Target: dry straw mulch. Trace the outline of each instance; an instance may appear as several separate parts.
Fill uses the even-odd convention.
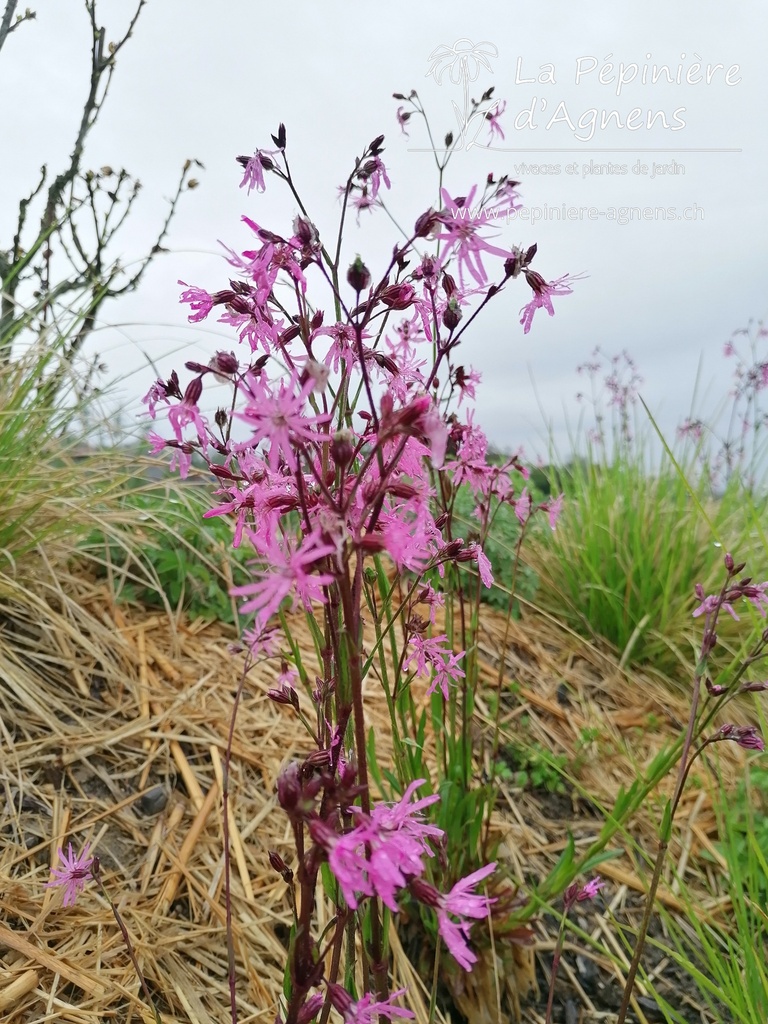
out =
[[[0,850],[0,1015],[9,1022],[151,1021],[110,909],[91,884],[72,909],[61,908],[61,891],[45,888],[60,845],[90,843],[101,861],[103,878],[132,935],[140,964],[167,1023],[229,1021],[222,839],[222,764],[241,661],[227,652],[235,633],[220,624],[172,622],[167,616],[131,606],[115,606],[102,583],[44,563],[32,581],[0,584],[0,720],[4,803]],[[503,702],[503,741],[514,741],[526,715],[525,739],[577,762],[580,791],[607,808],[685,721],[685,703],[653,680],[627,677],[612,659],[532,610],[510,628]],[[280,667],[265,663],[250,673],[239,713],[230,775],[234,937],[241,1022],[273,1022],[280,993],[290,917],[285,884],[268,863],[269,849],[293,863],[290,833],[275,799],[275,782],[282,765],[309,749],[291,711],[266,697]],[[568,829],[584,849],[599,832],[601,821],[578,796],[553,798],[502,786],[496,823],[503,835],[501,854],[512,877],[530,882],[545,875],[562,851]],[[480,1023],[512,1020],[518,999],[534,984],[534,951],[516,950],[511,971],[480,963],[455,1000]],[[701,914],[720,915],[728,909],[704,898],[711,869],[698,855],[706,850],[717,865],[711,797],[703,788],[687,795],[681,815],[686,828],[670,859],[702,893]],[[496,688],[504,618],[489,610],[483,615],[482,668],[484,679],[477,715],[478,771],[488,768],[491,726],[487,695]],[[629,855],[602,866],[612,909],[643,888],[644,867]],[[394,985],[408,984],[418,1021],[427,1022],[428,983],[419,976],[393,931]],[[388,717],[373,674],[368,681],[368,712],[386,762]],[[638,816],[633,831],[651,851],[659,804]],[[603,907],[595,908],[593,932],[618,948]],[[300,615],[291,620],[308,663],[315,661],[311,640]],[[553,935],[539,922],[539,951],[549,963]],[[660,896],[671,909],[684,911],[673,885],[665,885]],[[720,769],[733,775],[738,769],[738,751]],[[319,905],[321,925],[331,909]]]

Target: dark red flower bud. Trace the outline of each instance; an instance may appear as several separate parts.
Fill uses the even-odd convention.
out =
[[[297,1018],[297,1024],[308,1024],[315,1019],[322,1009],[324,1002],[324,995],[318,992],[309,997],[299,1011]]]
[[[298,214],[293,223],[294,236],[298,239],[301,244],[302,248],[316,249],[320,245],[319,233],[317,228],[312,221]]]
[[[302,790],[300,776],[300,768],[297,762],[291,761],[278,775],[276,786],[278,799],[281,807],[288,813],[296,809],[301,798]]]
[[[416,295],[414,287],[407,283],[392,284],[379,293],[378,298],[387,306],[392,309],[402,310],[408,308],[415,300]]]
[[[515,255],[506,259],[504,263],[504,270],[506,279],[510,278],[515,279],[519,274],[522,267],[522,261],[519,254],[515,254]]]
[[[275,703],[288,706],[292,706],[295,710],[299,710],[299,701],[298,696],[294,688],[286,684],[282,684],[280,689],[271,688],[267,692],[267,697]]]
[[[375,554],[386,550],[386,544],[384,540],[380,535],[372,534],[367,534],[360,538],[357,546],[365,553]]]
[[[270,850],[268,853],[268,857],[271,867],[277,872],[282,875],[289,870],[284,860],[276,851]]]
[[[451,298],[448,303],[443,313],[442,322],[448,331],[452,331],[456,328],[461,320],[463,315],[458,302],[455,298]]]
[[[335,464],[341,468],[345,468],[350,464],[354,457],[354,449],[353,436],[350,431],[340,430],[335,433],[331,443],[331,454]]]
[[[250,316],[253,311],[247,297],[239,295],[233,295],[232,299],[227,304],[227,308],[231,311],[239,315]]]
[[[413,878],[409,880],[408,887],[410,893],[416,900],[434,909],[439,908],[443,898],[439,892],[431,885],[427,882],[419,878]]]
[[[216,352],[209,365],[213,371],[225,375],[231,375],[237,373],[239,367],[239,363],[233,352],[227,352],[222,351]]]
[[[304,760],[303,769],[304,773],[327,767],[330,763],[330,752],[327,750],[315,750]]]
[[[439,221],[438,214],[431,208],[417,218],[414,230],[415,237],[427,238],[435,229]]]
[[[299,325],[292,325],[280,334],[278,339],[281,346],[284,346],[301,334]]]
[[[242,480],[243,477],[234,474],[224,466],[216,464],[210,464],[209,467],[211,472],[217,477],[221,479],[232,480]]]
[[[354,1007],[354,1002],[352,998],[346,990],[337,984],[333,983],[328,983],[327,987],[330,1001],[335,1009],[347,1019],[351,1011]]]
[[[196,377],[191,380],[186,389],[183,400],[185,404],[192,405],[196,405],[202,394],[203,389],[202,378],[200,377]]]
[[[394,375],[397,375],[399,371],[397,365],[393,359],[385,353],[378,351],[372,351],[371,356],[380,367],[386,369]]]
[[[252,363],[249,365],[249,371],[256,376],[259,376],[268,361],[270,357],[268,354],[264,354]]]
[[[530,287],[538,294],[542,294],[546,292],[548,286],[546,281],[538,272],[530,270],[526,268],[524,271],[525,278]]]
[[[358,294],[366,289],[370,285],[371,277],[370,273],[358,254],[349,268],[347,274],[347,282]]]

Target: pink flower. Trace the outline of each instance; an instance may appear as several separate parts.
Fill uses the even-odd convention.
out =
[[[741,587],[742,596],[757,609],[764,618],[766,617],[766,607],[768,607],[768,595],[765,594],[768,587],[768,581],[757,584],[748,584]]]
[[[410,803],[412,793],[426,781],[419,779],[410,784],[399,802],[393,805],[378,804],[367,817],[359,808],[351,808],[358,823],[350,832],[339,835],[322,821],[314,819],[310,824],[311,837],[327,851],[329,865],[340,886],[346,902],[353,909],[357,908],[361,896],[377,895],[394,913],[399,910],[395,895],[412,879],[420,877],[425,870],[423,857],[434,856],[427,842],[429,836],[438,839],[443,836],[443,830],[424,821],[422,809],[440,800],[438,793]]]
[[[242,157],[238,159],[244,169],[244,175],[240,184],[241,188],[247,185],[247,195],[255,188],[260,193],[265,191],[264,169],[272,165],[271,156],[275,154],[257,150],[251,158]]]
[[[505,140],[505,134],[497,119],[504,113],[507,105],[506,101],[497,101],[491,109],[485,115],[486,119],[489,123],[490,143],[492,143],[495,136],[498,136],[501,140]]]
[[[523,490],[519,498],[514,503],[514,511],[516,516],[522,525],[525,525],[530,516],[531,508],[531,500],[526,487]]]
[[[439,932],[452,956],[465,970],[470,970],[477,958],[467,944],[472,923],[461,919],[466,917],[477,919],[487,917],[490,906],[497,899],[475,894],[470,891],[481,881],[493,872],[497,866],[494,862],[474,872],[456,883],[448,894],[440,897],[437,911]],[[452,917],[460,918],[455,922]]]
[[[411,115],[411,113],[405,110],[404,106],[399,106],[396,113],[398,123],[404,135],[407,137],[409,136],[406,125]]]
[[[184,427],[191,423],[195,428],[198,440],[203,447],[207,447],[207,438],[205,430],[205,422],[196,405],[182,401],[168,410],[168,419],[180,445],[184,445],[183,431]]]
[[[443,230],[433,236],[436,241],[444,242],[447,246],[440,263],[444,265],[448,256],[455,252],[459,265],[459,276],[463,288],[463,276],[465,269],[481,287],[487,282],[487,276],[481,257],[483,253],[509,258],[511,253],[507,250],[491,245],[488,240],[480,236],[479,229],[487,223],[487,218],[483,212],[472,205],[478,187],[474,185],[467,196],[453,199],[445,188],[441,190],[444,206],[437,219]]]
[[[561,513],[564,499],[564,495],[561,493],[554,501],[550,501],[545,507],[548,514],[550,528],[554,531]]]
[[[214,303],[213,297],[204,289],[193,286],[189,286],[184,282],[179,279],[178,284],[183,285],[187,290],[181,293],[181,302],[185,303],[189,303],[193,312],[188,316],[188,321],[192,323],[203,321],[209,315]]]
[[[378,1024],[381,1015],[390,1020],[394,1017],[413,1019],[416,1015],[410,1010],[393,1005],[393,1000],[406,993],[405,987],[392,993],[386,1001],[374,1001],[374,995],[366,994],[359,1001],[354,1001],[347,991],[337,984],[329,983],[328,986],[331,1003],[338,1012],[342,1014],[344,1024]]]
[[[298,440],[318,440],[318,433],[311,428],[330,419],[328,414],[311,417],[304,416],[303,409],[307,398],[314,386],[314,380],[308,379],[299,388],[298,394],[294,392],[299,380],[295,374],[286,382],[281,380],[279,390],[270,389],[260,378],[252,377],[249,382],[249,402],[244,411],[235,414],[253,429],[252,438],[237,447],[241,449],[252,447],[264,440],[270,441],[268,463],[271,470],[277,472],[281,452],[291,472],[296,472],[297,462],[294,448]]]
[[[456,654],[449,648],[439,646],[444,642],[448,644],[447,635],[443,634],[429,639],[416,634],[409,640],[413,649],[405,662],[406,670],[415,660],[417,674],[422,675],[429,671],[434,673],[428,692],[430,696],[439,686],[446,701],[449,696],[449,680],[454,682],[466,674],[458,666],[465,653]]]
[[[247,629],[243,631],[242,638],[254,658],[261,657],[267,658],[274,657],[279,651],[280,633],[278,629],[272,628],[261,628],[257,629]]]
[[[521,308],[521,325],[523,325],[525,334],[529,333],[534,314],[538,308],[545,308],[551,317],[555,315],[550,296],[564,296],[572,293],[571,282],[578,278],[567,273],[554,281],[547,283],[541,275],[534,271],[527,270],[525,274],[526,279],[533,290],[533,297],[527,305]]]
[[[280,606],[284,598],[294,591],[294,608],[300,599],[308,609],[313,601],[324,601],[323,586],[333,583],[335,577],[328,573],[311,574],[312,567],[320,560],[335,551],[335,546],[323,543],[318,535],[310,534],[296,551],[288,541],[284,550],[275,542],[268,553],[269,569],[257,582],[231,588],[230,593],[234,596],[252,596],[241,608],[242,613],[255,612],[257,625],[263,627]]]
[[[722,726],[712,739],[712,741],[727,740],[734,742],[744,749],[762,751],[766,748],[762,737],[758,732],[756,726],[738,726],[731,724],[727,724]]]
[[[711,614],[717,607],[720,600],[719,595],[709,595],[704,598],[699,606],[692,613],[693,617],[697,617],[703,614]],[[729,613],[735,621],[740,621],[730,602],[722,601],[721,608]]]
[[[75,855],[70,841],[66,857],[60,847],[58,851],[58,856],[62,866],[51,870],[55,878],[47,883],[45,888],[64,887],[63,907],[74,905],[78,896],[92,876],[91,869],[95,858],[89,855],[89,843],[85,844],[80,854]]]
[[[443,830],[423,821],[422,809],[440,800],[439,794],[433,794],[411,803],[411,794],[427,780],[419,779],[409,785],[399,802],[393,805],[380,804],[373,808],[366,831],[371,850],[369,876],[372,887],[386,905],[395,913],[399,908],[395,900],[395,892],[405,887],[409,878],[418,877],[424,873],[423,856],[434,856],[427,843],[428,836],[438,839],[444,835]]]
[[[478,571],[484,586],[489,588],[493,586],[494,580],[490,561],[482,549],[479,544],[474,544],[474,551],[478,567]]]
[[[582,887],[579,887],[577,883],[572,883],[565,891],[563,895],[564,909],[568,912],[576,902],[582,902],[594,899],[601,888],[603,888],[605,883],[601,880],[599,876],[596,876]]]
[[[459,388],[459,395],[458,406],[460,407],[464,398],[468,398],[474,401],[476,397],[476,386],[482,380],[480,372],[470,368],[469,372],[463,371],[462,367],[462,375],[456,374],[456,383]]]
[[[383,183],[388,190],[392,187],[384,164],[379,156],[374,156],[364,164],[358,175],[365,180],[370,182],[370,197],[372,201],[376,199],[382,183]]]

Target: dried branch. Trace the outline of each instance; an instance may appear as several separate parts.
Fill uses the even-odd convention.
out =
[[[36,19],[36,13],[27,8],[24,13],[16,16],[15,22],[11,23],[18,1],[19,0],[7,0],[6,4],[6,8],[0,23],[0,49],[1,51],[6,38],[22,24],[26,21],[30,21]]]
[[[99,311],[105,301],[136,290],[152,260],[161,252],[182,192],[197,186],[191,169],[202,166],[197,160],[187,160],[154,244],[137,263],[138,268],[129,276],[120,262],[109,255],[110,247],[132,208],[142,185],[126,171],[104,167],[98,172],[81,170],[86,139],[101,113],[115,69],[116,56],[131,37],[146,0],[137,0],[127,29],[117,42],[106,43],[106,31],[97,21],[96,0],[84,0],[92,35],[89,84],[71,154],[65,167],[49,184],[45,166],[32,193],[20,202],[17,228],[11,248],[0,252],[0,280],[3,289],[0,304],[0,366],[10,362],[13,343],[24,330],[49,331],[60,347],[61,364],[43,383],[38,392],[45,398],[54,398],[96,324]],[[21,240],[32,201],[43,193],[43,208],[37,235],[25,253]],[[20,284],[34,285],[34,302],[24,305],[18,297]],[[58,249],[67,261],[65,271],[56,275],[55,256]],[[17,0],[9,0],[2,25],[10,23]],[[65,305],[62,300],[69,294],[71,300]]]

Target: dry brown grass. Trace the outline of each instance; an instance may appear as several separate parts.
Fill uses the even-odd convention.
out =
[[[104,586],[81,572],[71,573],[53,556],[39,562],[33,582],[0,581],[0,724],[3,755],[0,770],[5,796],[0,853],[0,1010],[7,1022],[78,1022],[151,1020],[109,907],[90,886],[74,908],[62,909],[59,890],[44,889],[59,846],[70,840],[77,849],[88,839],[101,860],[103,877],[133,937],[139,962],[160,1005],[164,1022],[224,1023],[229,1020],[223,884],[221,765],[241,663],[226,650],[234,635],[226,626],[178,621],[131,606],[116,607]],[[612,807],[619,785],[627,786],[665,743],[678,734],[685,716],[684,699],[666,692],[659,681],[627,677],[612,658],[531,609],[520,623],[512,623],[505,677],[518,685],[503,696],[503,735],[514,739],[523,713],[529,718],[526,735],[554,753],[583,756],[577,783],[598,802]],[[308,752],[291,712],[266,697],[279,668],[265,663],[250,674],[240,710],[230,776],[234,928],[240,1020],[273,1022],[280,992],[290,918],[285,885],[267,862],[270,849],[292,862],[291,834],[274,798],[275,777],[288,758]],[[560,855],[569,829],[582,849],[599,831],[600,821],[568,798],[548,799],[502,785],[495,825],[503,832],[502,861],[513,878],[543,877]],[[496,944],[500,960],[479,965],[455,1000],[479,1021],[501,1022],[533,979],[533,953]],[[716,860],[713,807],[707,790],[691,790],[680,813],[687,826],[670,859],[702,895],[701,914],[721,914],[726,910],[709,899],[705,850]],[[488,760],[490,721],[487,697],[496,684],[504,619],[489,611],[483,616],[482,665],[485,687],[477,704],[478,761]],[[393,982],[409,986],[419,1022],[427,1024],[428,986],[393,932]],[[611,886],[614,907],[644,885],[637,862],[626,856],[600,867]],[[386,761],[388,715],[371,676],[366,707]],[[633,832],[652,850],[657,807],[650,805],[637,819]],[[291,620],[308,664],[315,660],[311,638],[300,617]],[[670,908],[682,908],[673,885],[665,885],[660,896]],[[582,751],[579,738],[587,725],[597,731],[593,747]],[[740,751],[734,750],[723,771],[737,772]],[[593,926],[606,932],[606,915],[597,910]],[[544,926],[538,928],[542,949],[551,948]],[[557,698],[562,683],[569,693],[567,706]],[[318,905],[321,924],[331,908]],[[509,1011],[495,1009],[498,995]]]

